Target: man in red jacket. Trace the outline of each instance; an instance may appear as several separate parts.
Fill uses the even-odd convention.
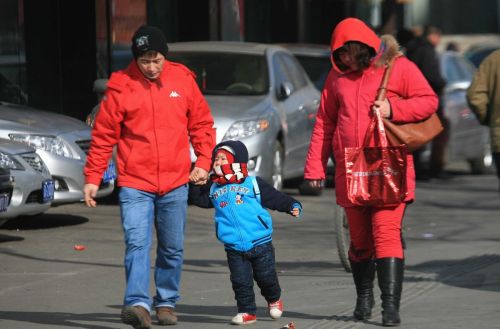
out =
[[[134,59],[125,70],[115,72],[111,76],[94,125],[91,144],[84,172],[86,183],[84,187],[84,200],[88,207],[96,207],[94,198],[115,145],[117,146],[117,161],[120,211],[126,246],[125,258],[126,288],[121,318],[123,322],[137,328],[151,328],[151,308],[155,307],[159,325],[177,324],[177,317],[173,311],[179,298],[179,287],[183,257],[184,230],[187,210],[188,181],[202,185],[206,182],[211,164],[211,153],[215,143],[215,132],[213,118],[208,105],[196,84],[193,73],[182,65],[166,60],[168,46],[162,31],[154,27],[144,25],[137,30],[132,39],[132,50]],[[155,225],[158,245],[154,273],[156,294],[152,301],[149,294],[150,274],[150,253],[153,224]],[[192,171],[189,148],[190,141],[198,158]]]

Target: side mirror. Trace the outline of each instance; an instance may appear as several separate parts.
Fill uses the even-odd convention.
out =
[[[278,100],[283,100],[289,97],[293,92],[293,87],[291,83],[289,82],[284,82],[282,83],[281,83],[277,92],[277,96]]]

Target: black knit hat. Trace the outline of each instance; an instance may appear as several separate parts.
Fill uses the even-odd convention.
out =
[[[223,149],[231,153],[234,157],[234,162],[239,163],[247,163],[249,159],[248,151],[244,143],[240,141],[232,140],[228,140],[230,141],[225,141],[218,144],[215,147],[212,154],[212,162],[214,161],[216,153],[219,149]]]
[[[143,54],[148,51],[156,51],[160,53],[165,57],[168,52],[168,47],[166,39],[163,33],[160,29],[153,26],[143,25],[135,32],[132,38],[132,51],[135,59],[136,59]]]

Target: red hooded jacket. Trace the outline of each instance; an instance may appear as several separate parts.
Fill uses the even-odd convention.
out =
[[[134,60],[126,69],[112,74],[107,86],[107,90],[101,103],[92,133],[92,139],[84,172],[86,183],[99,184],[113,151],[113,147],[117,144],[118,185],[154,193],[163,194],[188,182],[191,165],[189,143],[190,141],[197,156],[196,166],[209,171],[211,164],[211,153],[215,143],[215,135],[214,122],[208,105],[196,84],[193,73],[182,65],[165,60],[163,70],[158,80],[152,81],[145,78]]]
[[[397,53],[399,47],[396,42],[384,42],[363,22],[354,18],[347,18],[337,25],[332,34],[331,47],[332,52],[343,46],[348,41],[357,41],[372,47],[377,54],[370,67],[360,72],[340,72],[335,65],[330,72],[324,87],[315,125],[313,132],[305,166],[305,178],[313,180],[324,179],[328,159],[332,151],[336,162],[335,181],[337,203],[344,207],[354,206],[347,197],[347,192],[344,153],[345,147],[356,147],[363,144],[363,139],[371,118],[371,109],[381,82],[384,70],[384,64],[388,57],[385,55]],[[437,110],[438,99],[426,80],[415,64],[401,55],[395,62],[388,85],[387,96],[391,106],[392,116],[391,120],[395,122],[413,122],[421,120],[429,116]],[[415,177],[412,154],[409,154],[407,160],[407,180],[408,194],[405,202],[414,199]],[[394,38],[383,39],[389,41]]]

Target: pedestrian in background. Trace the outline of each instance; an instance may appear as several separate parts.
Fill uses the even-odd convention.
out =
[[[373,283],[376,270],[382,301],[382,320],[384,326],[398,326],[401,322],[399,310],[404,270],[404,256],[401,227],[406,206],[414,200],[415,180],[412,155],[408,153],[406,174],[408,194],[404,201],[397,205],[377,206],[356,206],[349,201],[346,185],[345,148],[362,146],[365,134],[372,119],[374,109],[378,108],[382,116],[396,122],[414,122],[428,117],[437,110],[438,98],[416,65],[399,53],[399,46],[393,36],[383,36],[382,40],[363,21],[353,18],[347,18],[339,23],[333,31],[331,41],[332,61],[334,65],[327,79],[323,92],[306,160],[304,176],[313,188],[320,188],[325,180],[328,157],[333,149],[336,166],[335,171],[336,202],[344,208],[348,221],[351,243],[348,255],[350,262],[357,295],[354,317],[358,320],[370,319],[374,304]],[[375,101],[387,61],[397,55],[387,89],[387,100]]]
[[[467,92],[467,100],[469,105],[481,124],[490,127],[490,140],[493,159],[496,167],[496,172],[499,179],[499,193],[500,191],[500,51],[497,50],[484,59],[475,74],[472,82]]]
[[[247,166],[248,158],[248,152],[246,147],[241,141],[228,141],[217,144],[213,152],[213,173],[210,177],[211,181],[204,186],[190,186],[190,201],[195,205],[205,208],[215,208],[214,218],[217,238],[224,244],[230,273],[230,278],[237,303],[238,312],[231,320],[231,324],[244,325],[256,322],[256,306],[252,280],[255,280],[268,304],[268,313],[273,320],[281,317],[283,310],[283,304],[281,298],[281,291],[275,267],[275,255],[272,240],[273,229],[271,216],[265,208],[288,213],[295,217],[299,217],[303,208],[299,201],[275,189],[259,177],[248,176]]]
[[[434,26],[429,25],[424,27],[422,35],[416,37],[407,43],[406,48],[406,56],[417,65],[439,98],[439,104],[437,113],[443,125],[444,129],[440,134],[433,139],[431,146],[431,155],[428,169],[422,162],[421,157],[422,148],[414,152],[415,167],[417,179],[427,180],[432,177],[437,178],[447,178],[444,172],[446,151],[449,135],[448,122],[444,115],[443,92],[446,85],[446,81],[441,74],[439,58],[436,48],[441,39],[441,30]]]
[[[155,306],[158,322],[162,325],[172,325],[178,323],[174,310],[179,297],[179,289],[183,259],[183,249],[189,181],[204,184],[208,177],[215,138],[214,122],[209,108],[196,83],[192,72],[182,65],[166,60],[168,48],[165,36],[160,29],[152,26],[141,26],[132,37],[132,50],[134,58],[126,69],[112,73],[92,131],[92,139],[84,171],[86,183],[84,187],[84,200],[88,207],[96,207],[94,198],[115,145],[117,146],[117,161],[120,210],[126,248],[125,255],[126,288],[121,316],[123,322],[142,329],[151,327],[151,308]],[[156,294],[153,301],[150,297],[150,251],[152,244],[153,224],[156,229],[157,246],[154,276]],[[198,158],[191,172],[189,140]]]

